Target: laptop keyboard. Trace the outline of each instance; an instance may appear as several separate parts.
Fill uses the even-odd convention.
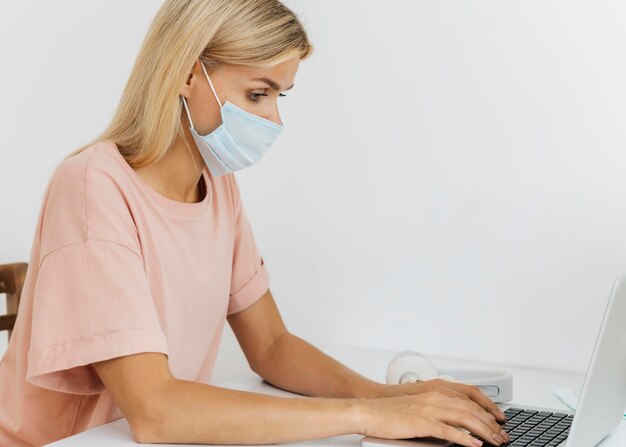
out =
[[[573,419],[573,415],[552,412],[518,408],[510,408],[504,411],[507,418],[502,428],[510,435],[511,439],[508,443],[504,443],[499,446],[504,447],[555,447],[566,440]],[[483,447],[492,447],[494,446],[474,434],[473,436],[483,441]],[[455,444],[451,447],[463,447],[459,444]]]

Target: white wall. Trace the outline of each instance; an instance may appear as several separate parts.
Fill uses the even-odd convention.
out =
[[[577,3],[551,0],[454,2],[450,1],[294,0],[285,2],[300,14],[317,49],[312,58],[302,63],[293,89],[280,99],[285,131],[259,165],[237,173],[247,210],[272,280],[271,288],[289,330],[315,344],[338,343],[393,349],[412,348],[434,354],[577,371],[585,370],[613,279],[626,271],[626,156],[624,149],[626,138],[626,5],[618,0]],[[160,3],[148,0],[69,2],[0,2],[0,80],[3,90],[0,106],[0,197],[2,205],[0,262],[27,260],[45,184],[59,159],[102,129],[111,116],[149,23]],[[228,327],[212,381],[245,371],[246,364]],[[0,353],[7,347],[5,333],[0,337]]]

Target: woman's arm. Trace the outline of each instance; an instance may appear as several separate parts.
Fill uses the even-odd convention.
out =
[[[389,385],[376,382],[357,373],[304,340],[288,332],[269,288],[265,294],[252,305],[240,312],[228,316],[228,320],[244,352],[252,370],[274,386],[292,392],[314,397],[355,398],[371,399],[416,394],[433,391],[477,403],[499,420],[505,420],[504,415],[493,402],[476,387],[462,384],[436,380],[426,381],[413,384]]]
[[[381,393],[385,385],[373,381],[355,372],[302,339],[290,333],[285,326],[269,287],[264,295],[253,304],[242,311],[228,316],[228,321],[245,355],[252,370],[274,386],[295,393],[317,397],[340,397],[369,398],[382,397]]]
[[[338,398],[372,398],[383,397],[383,391],[386,385],[372,380],[359,374],[320,350],[306,341],[289,332],[284,332],[276,341],[272,348],[268,350],[266,359],[256,365],[254,371],[266,381],[279,388],[292,392],[308,396]]]
[[[307,397],[280,397],[228,389],[174,378],[170,370],[165,354],[145,352],[92,363],[95,369],[129,423],[135,440],[140,443],[249,444],[273,444],[321,438],[344,434],[359,434],[397,439],[421,436],[436,436],[470,447],[479,447],[477,440],[453,427],[459,426],[478,434],[499,446],[503,439],[493,435],[501,430],[495,419],[476,404],[449,397],[436,392],[423,393],[419,395],[371,399],[342,399]]]
[[[136,441],[142,443],[256,444],[267,444],[298,441],[360,432],[361,416],[357,400],[320,399],[305,397],[280,397],[223,388],[196,382],[177,379],[171,375],[166,355],[159,353],[141,353],[98,362],[93,364],[104,384],[112,393],[120,409],[128,421]]]

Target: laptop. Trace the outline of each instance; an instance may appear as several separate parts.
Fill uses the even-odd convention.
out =
[[[626,274],[616,279],[613,285],[588,368],[586,372],[576,412],[555,409],[523,406],[512,404],[497,404],[508,415],[503,427],[512,439],[500,446],[521,447],[591,447],[596,445],[610,433],[622,420],[626,403]],[[391,446],[414,447],[456,447],[461,445],[452,442],[433,438],[384,439],[366,436],[360,440],[361,447],[378,447]],[[484,447],[492,446],[486,441],[481,439]]]

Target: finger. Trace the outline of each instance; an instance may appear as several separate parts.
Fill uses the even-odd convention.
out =
[[[487,411],[494,415],[496,419],[502,421],[506,420],[506,416],[504,414],[491,399],[476,386],[452,382],[447,382],[446,386],[447,386],[468,396],[469,398],[477,403]]]
[[[502,426],[497,422],[495,417],[490,413],[489,413],[482,407],[472,400],[469,399],[465,400],[453,400],[446,405],[452,405],[459,410],[464,411],[468,411],[478,418],[495,433],[500,433],[502,430]],[[505,438],[509,438],[508,434],[504,434]]]
[[[501,436],[506,441],[510,440],[509,436],[496,421],[495,418],[476,403],[472,401],[464,401],[452,399],[448,399],[447,401],[442,401],[436,405],[441,407],[443,410],[452,408],[462,413],[468,413],[480,420],[483,425],[488,428],[489,432]],[[480,434],[478,431],[474,433]],[[492,438],[484,438],[488,440]]]
[[[497,419],[502,421],[506,420],[506,416],[504,414],[491,399],[476,386],[470,386],[470,397],[485,409],[494,415]]]
[[[429,420],[428,435],[438,438],[450,441],[456,444],[460,444],[467,447],[478,447],[482,446],[482,442],[468,434],[456,428],[434,419]]]
[[[506,441],[510,441],[510,437],[508,433],[505,432],[500,424],[496,420],[496,416],[486,410],[466,395],[460,392],[447,388],[439,386],[435,386],[432,391],[438,392],[452,398],[455,398],[467,405],[471,406],[470,410],[474,412],[480,419],[502,435]]]
[[[500,434],[500,428],[495,431],[487,424],[486,424],[472,412],[449,407],[445,408],[433,406],[428,409],[431,416],[436,419],[447,424],[462,427],[477,435],[492,444],[499,445],[507,440]]]
[[[436,392],[430,392],[422,394],[422,399],[429,405],[440,407],[445,409],[454,408],[457,410],[471,413],[478,418],[495,433],[498,433],[504,437],[505,441],[509,441],[511,439],[509,435],[503,431],[502,427],[496,420],[494,416],[472,400],[466,399],[466,400],[451,398],[442,393]]]

